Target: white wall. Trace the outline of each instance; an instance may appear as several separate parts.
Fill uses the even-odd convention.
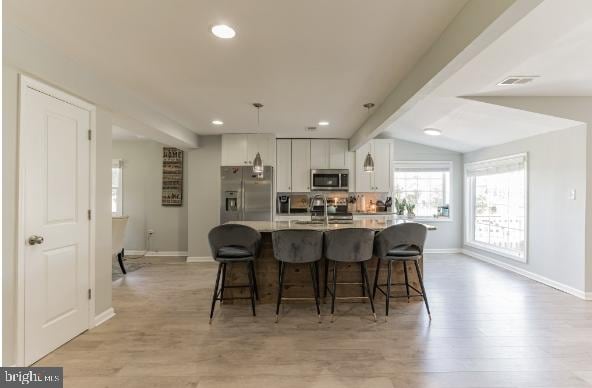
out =
[[[451,220],[446,220],[430,221],[438,230],[428,232],[426,243],[426,249],[443,249],[447,250],[454,249],[460,249],[462,246],[462,207],[463,173],[462,154],[456,152],[397,139],[394,139],[394,161],[448,161],[452,162],[453,168],[451,179],[451,199],[450,208]]]
[[[17,131],[17,103],[18,77],[15,69],[3,65],[2,90],[2,181],[2,204],[3,208],[2,229],[2,281],[3,293],[2,314],[3,320],[2,331],[2,355],[3,365],[11,365],[15,363],[16,322],[14,318],[16,314],[16,242],[17,220]]]
[[[112,141],[112,159],[123,159],[123,214],[129,216],[124,246],[127,250],[179,252],[187,252],[187,204],[189,200],[187,193],[187,153],[184,154],[184,174],[183,207],[167,207],[161,205],[162,179],[162,149],[165,145],[150,140],[126,141]],[[154,234],[147,242],[147,236],[148,230],[153,230]]]
[[[220,194],[221,136],[200,136],[200,148],[187,152],[188,156],[187,168],[188,172],[188,195],[190,199],[188,203],[188,245],[189,257],[211,257],[207,236],[210,229],[219,224]]]
[[[467,246],[463,248],[494,258],[498,262],[516,267],[582,292],[585,290],[585,269],[586,255],[585,246],[586,216],[587,136],[586,125],[582,125],[468,153],[464,155],[464,162],[467,163],[524,152],[528,152],[528,254],[527,263],[522,263]],[[571,189],[576,189],[576,200],[567,199]]]

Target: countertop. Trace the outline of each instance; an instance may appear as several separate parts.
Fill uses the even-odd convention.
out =
[[[298,221],[229,221],[228,223],[240,224],[252,227],[253,228],[262,233],[269,233],[277,230],[292,229],[309,229],[325,231],[330,230],[348,228],[367,228],[377,230],[382,230],[390,226],[411,221],[399,220],[390,220],[382,221],[371,219],[365,219],[363,220],[355,220],[351,223],[345,224],[306,224],[298,223]],[[422,223],[429,230],[436,230],[437,228],[432,225]]]
[[[371,215],[382,216],[395,215],[396,213],[392,211],[387,211],[389,212],[352,212],[351,214],[355,216],[356,215]],[[291,214],[283,213],[278,213],[277,212],[276,217],[283,217],[304,216],[309,216],[312,214],[309,212],[303,212],[301,213],[289,213]],[[336,213],[334,213],[329,213],[329,215],[332,215]]]

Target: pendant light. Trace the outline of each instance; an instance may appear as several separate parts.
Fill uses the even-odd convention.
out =
[[[365,158],[363,165],[363,169],[365,172],[372,173],[374,172],[374,162],[372,156],[370,152],[369,151]],[[367,103],[363,105],[368,111],[368,117],[369,115],[370,109],[374,107],[376,105],[372,103]]]
[[[258,151],[253,161],[253,173],[258,174],[263,174],[264,170],[264,169],[261,157],[259,152]],[[260,110],[263,106],[263,104],[259,103],[253,103],[253,107],[257,108],[257,123],[258,133],[260,129]]]

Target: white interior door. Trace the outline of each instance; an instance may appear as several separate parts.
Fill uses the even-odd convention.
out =
[[[89,324],[89,260],[90,223],[88,214],[90,207],[90,143],[88,135],[91,120],[89,111],[25,86],[21,91],[21,138],[20,146],[22,169],[22,217],[24,236],[22,255],[24,278],[24,362],[29,365],[87,329]]]

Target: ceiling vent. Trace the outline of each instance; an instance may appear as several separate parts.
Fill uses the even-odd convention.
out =
[[[315,126],[307,126],[309,127],[305,127],[305,131],[309,132],[313,132],[317,130],[317,127]]]
[[[511,85],[520,85],[528,83],[529,83],[540,76],[510,76],[505,79],[496,85],[502,86]]]

